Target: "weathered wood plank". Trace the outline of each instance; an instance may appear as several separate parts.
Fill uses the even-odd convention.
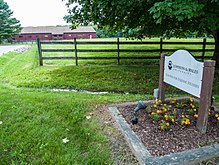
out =
[[[201,52],[204,50],[201,48],[199,49],[186,49],[187,51],[194,52]],[[162,49],[164,53],[165,51],[168,52],[179,50],[180,49]],[[205,52],[209,52],[214,51],[214,49],[205,49]]]
[[[91,49],[77,49],[77,52],[117,52],[117,49],[97,49],[99,50]]]
[[[158,59],[161,57],[157,56],[138,56],[132,57],[134,56],[130,57],[126,56],[124,57],[120,56],[120,59]],[[46,60],[50,60],[63,59],[76,59],[76,58],[72,56],[73,57],[69,56],[71,57],[67,56],[60,56],[58,57],[43,57],[42,59]],[[81,60],[92,59],[115,59],[119,58],[115,56],[116,57],[109,56],[111,57],[76,57]],[[201,58],[203,57],[201,56],[195,56],[196,59]],[[204,58],[212,58],[211,56],[207,56]]]
[[[102,42],[100,41],[80,41],[76,43],[79,45],[102,45],[113,44],[117,45],[117,42],[115,41]],[[150,44],[160,45],[160,41],[148,41],[138,42],[122,41],[124,42],[119,42],[119,44],[125,45],[129,44],[133,45]],[[203,45],[203,42],[174,42],[166,41],[161,43],[164,45],[171,45],[169,44],[174,45],[174,44],[177,45]],[[41,41],[41,44],[74,44],[74,42],[70,41]],[[215,43],[213,42],[206,42],[206,45],[215,45]]]
[[[91,49],[77,49],[77,52],[118,52],[118,49],[97,49],[99,50]],[[139,50],[141,49],[120,49],[119,52],[160,52],[160,49],[142,50],[144,49]],[[75,49],[41,49],[42,52],[75,52]],[[202,49],[186,49],[187,51],[196,52],[202,52]],[[162,51],[164,51],[169,52],[179,50],[177,49],[162,49]],[[205,52],[209,52],[214,51],[214,49],[205,49]]]
[[[75,59],[75,57],[67,56],[60,56],[58,57],[43,57],[44,60],[55,60],[68,59],[66,60],[70,59],[68,60],[72,59],[70,60]]]
[[[74,44],[74,42],[70,41],[56,41],[58,42],[54,41],[41,41],[41,44]]]
[[[73,52],[76,50],[72,49],[41,49],[42,52]]]

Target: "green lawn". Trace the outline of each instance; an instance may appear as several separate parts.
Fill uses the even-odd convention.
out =
[[[53,92],[46,90],[39,90],[19,88],[12,88],[5,85],[0,85],[0,93],[1,97],[0,110],[0,120],[2,123],[0,126],[0,164],[82,164],[106,164],[111,163],[110,156],[110,151],[107,143],[108,141],[101,131],[102,126],[98,125],[95,118],[88,119],[85,117],[89,115],[90,112],[95,111],[95,105],[100,104],[106,104],[112,102],[123,101],[130,99],[143,99],[147,98],[140,95],[128,95],[130,96],[116,94],[98,95],[91,95],[83,93]],[[65,138],[69,139],[69,143],[62,143]]]
[[[34,44],[32,49],[26,52],[20,54],[16,53],[10,53],[0,56],[0,149],[0,164],[6,165],[7,164],[112,164],[111,153],[108,144],[108,138],[104,136],[101,126],[93,115],[90,118],[90,113],[95,111],[95,105],[115,103],[134,100],[144,100],[152,98],[153,89],[158,87],[158,80],[159,72],[158,59],[151,64],[143,63],[132,65],[128,62],[117,66],[115,62],[101,61],[98,63],[84,62],[83,65],[75,66],[73,61],[59,61],[58,64],[50,60],[45,66],[38,66],[38,58],[36,46]],[[115,93],[96,95],[83,93],[63,92],[55,92],[51,90],[55,88],[72,89],[80,89],[92,91],[110,91]],[[215,76],[213,91],[215,98],[219,101],[219,70],[217,70]],[[184,95],[186,94],[172,87],[168,87],[167,91],[169,96]],[[70,141],[66,143],[62,142],[66,137]]]

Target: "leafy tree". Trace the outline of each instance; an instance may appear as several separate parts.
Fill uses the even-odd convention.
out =
[[[65,18],[67,22],[71,22],[73,27],[80,25],[86,25],[91,23],[96,25],[100,28],[107,27],[110,31],[115,32],[121,31],[129,37],[141,38],[154,36],[173,37],[187,37],[187,35],[195,32],[198,36],[202,36],[212,34],[215,40],[215,49],[213,58],[217,63],[218,68],[219,66],[219,0],[109,0],[69,0],[67,5],[76,4],[69,10],[69,14]]]
[[[97,38],[103,38],[118,37],[123,37],[123,33],[121,32],[114,33],[110,33],[107,29],[101,29],[103,30],[96,28],[95,27]]]
[[[16,18],[12,18],[12,16],[13,12],[12,12],[7,4],[2,0],[0,0],[0,43],[2,43],[5,39],[9,39],[12,36],[19,33],[21,29],[21,25],[20,25],[18,20]]]

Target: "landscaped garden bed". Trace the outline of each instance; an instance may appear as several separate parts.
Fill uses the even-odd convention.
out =
[[[118,108],[119,111],[135,133],[136,133],[149,152],[154,156],[160,156],[192,149],[198,148],[212,144],[219,143],[219,113],[214,110],[209,110],[207,133],[203,134],[198,131],[196,127],[196,124],[198,116],[198,102],[194,101],[194,99],[190,98],[179,100],[173,98],[163,104],[160,100],[147,102],[147,108],[141,110],[137,112],[138,122],[135,126],[132,122],[135,105],[131,105],[123,107]]]

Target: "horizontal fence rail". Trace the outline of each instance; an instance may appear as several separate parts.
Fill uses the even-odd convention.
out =
[[[165,45],[202,45],[202,49],[186,49],[187,51],[194,52],[202,52],[201,56],[194,56],[197,58],[201,58],[203,62],[205,57],[206,58],[211,58],[211,56],[205,56],[205,52],[212,52],[215,50],[213,49],[206,49],[206,45],[215,45],[215,43],[213,42],[206,42],[206,38],[204,38],[202,42],[171,42],[167,41],[163,42],[163,40],[161,37],[159,42],[144,41],[142,42],[129,42],[131,41],[125,42],[120,42],[118,37],[116,41],[109,41],[105,42],[97,41],[77,41],[75,38],[74,41],[42,41],[41,42],[39,38],[37,38],[37,42],[39,58],[39,63],[42,67],[43,63],[43,60],[75,60],[76,65],[78,65],[78,60],[98,60],[117,59],[118,64],[120,64],[120,60],[123,59],[158,59],[161,57],[159,56],[140,56],[124,57],[120,56],[120,53],[127,52],[145,53],[146,52],[150,53],[156,52],[160,53],[167,52],[173,52],[179,49],[167,49],[162,47]],[[117,56],[113,56],[105,57],[107,56],[87,57],[81,57],[77,54],[83,52],[112,52],[117,53]],[[120,45],[159,45],[160,49],[122,49],[121,50]],[[117,45],[117,48],[113,49],[78,49],[77,46],[79,45]],[[75,53],[71,56],[59,56],[47,57],[43,56],[43,52],[71,52]],[[72,45],[72,49],[42,49],[42,44],[49,45],[47,44],[54,45]]]

